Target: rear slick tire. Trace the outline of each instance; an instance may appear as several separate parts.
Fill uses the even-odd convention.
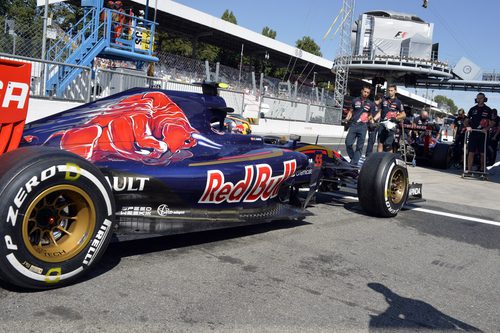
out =
[[[446,169],[450,168],[452,157],[452,146],[448,144],[444,143],[439,143],[434,147],[432,159],[432,163],[431,163],[433,168]]]
[[[359,201],[361,206],[366,213],[373,216],[382,217],[393,217],[397,215],[406,202],[409,184],[407,167],[405,162],[392,153],[372,153],[365,161],[359,175],[357,184]]]
[[[80,277],[99,259],[109,243],[113,232],[114,204],[111,190],[104,177],[94,165],[74,154],[58,149],[42,147],[29,147],[15,150],[0,157],[0,201],[5,206],[0,212],[0,257],[0,277],[9,284],[28,289],[50,289],[71,283]]]

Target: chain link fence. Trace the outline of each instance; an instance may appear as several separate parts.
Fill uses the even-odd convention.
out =
[[[239,91],[253,91],[252,73],[227,66],[221,64],[219,67],[219,80],[222,82],[228,83],[231,89]]]
[[[42,40],[43,32],[41,18],[36,17],[34,22],[26,22],[3,16],[0,19],[0,52],[35,58],[41,58]]]
[[[158,53],[156,56],[160,59],[155,65],[155,76],[160,78],[178,82],[189,83],[200,82],[204,80],[206,76],[206,69],[204,61],[166,53]]]

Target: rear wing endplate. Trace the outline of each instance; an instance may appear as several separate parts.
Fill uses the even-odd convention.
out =
[[[30,90],[31,64],[27,63],[3,59],[0,59],[0,155],[6,152],[13,150],[17,148],[21,140],[27,114]]]

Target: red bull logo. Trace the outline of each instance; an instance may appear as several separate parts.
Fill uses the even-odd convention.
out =
[[[259,164],[254,166],[245,166],[245,178],[235,184],[231,182],[225,182],[224,174],[219,170],[210,170],[207,174],[207,180],[205,190],[198,203],[208,203],[219,204],[225,202],[231,203],[242,202],[254,202],[260,199],[264,201],[277,196],[281,184],[287,179],[296,173],[296,160],[284,161],[284,171],[282,175],[272,176],[273,171],[271,166],[267,164]]]
[[[97,161],[106,159],[133,160],[142,162],[149,165],[164,165],[193,156],[188,150],[198,144],[219,150],[222,146],[200,135],[198,131],[192,127],[184,113],[168,96],[161,92],[148,92],[127,97],[117,103],[108,105],[102,113],[94,117],[81,126],[53,134],[46,142],[60,136],[60,145],[62,149],[70,151],[92,161]]]

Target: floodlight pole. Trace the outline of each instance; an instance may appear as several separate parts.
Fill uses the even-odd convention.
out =
[[[241,81],[242,67],[243,60],[244,44],[242,43],[241,53],[240,58],[239,75],[239,79],[238,82],[240,85]]]
[[[42,60],[46,60],[46,41],[47,31],[48,11],[48,6],[49,0],[45,0],[44,14],[43,21],[43,27],[42,46],[42,51],[41,58]]]

